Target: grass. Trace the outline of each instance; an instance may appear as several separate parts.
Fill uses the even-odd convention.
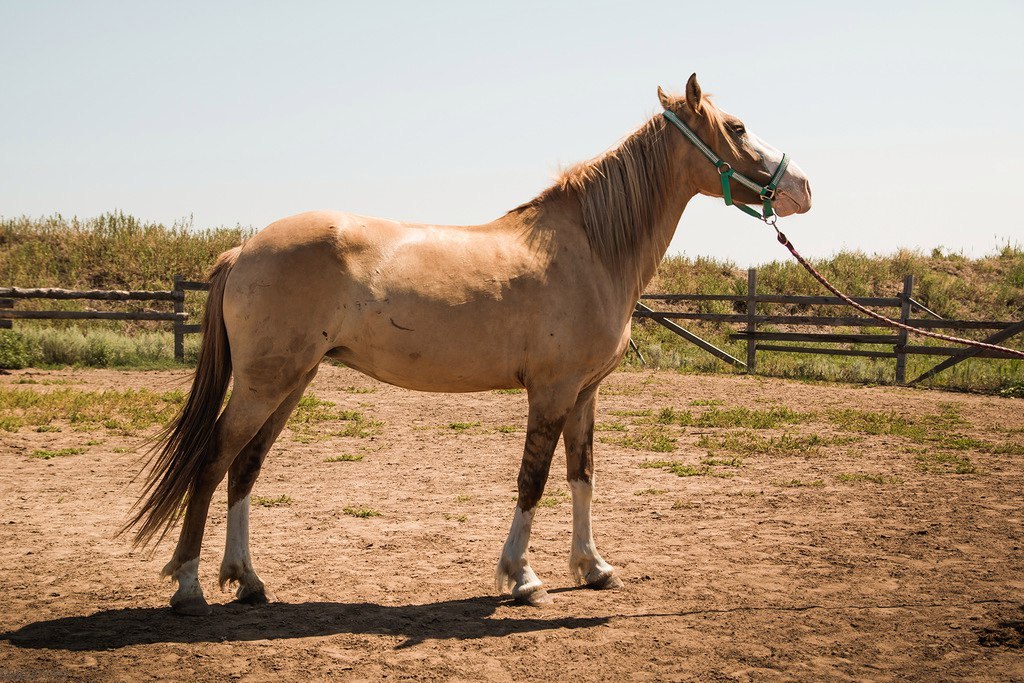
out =
[[[934,474],[975,474],[979,472],[968,456],[951,453],[934,452],[915,456],[915,466],[919,471]]]
[[[751,429],[771,429],[783,424],[797,424],[809,421],[813,418],[813,414],[806,412],[797,412],[785,407],[775,407],[763,410],[742,407],[723,409],[713,408],[697,416],[692,424],[699,427],[739,427]]]
[[[568,500],[568,494],[563,489],[557,488],[551,488],[545,496],[538,501],[538,507],[554,507]]]
[[[447,425],[448,429],[458,432],[463,432],[476,427],[480,426],[481,422],[452,422]]]
[[[502,433],[514,433],[522,430],[522,428],[514,425],[503,425],[496,427],[496,431]]]
[[[28,425],[42,431],[56,431],[65,426],[81,431],[105,429],[128,435],[156,425],[163,425],[175,415],[184,400],[182,391],[154,392],[147,389],[131,390],[84,391],[70,388],[61,388],[43,392],[18,388],[10,389],[0,387],[0,429],[12,432]]]
[[[380,433],[382,425],[380,421],[369,419],[357,411],[346,409],[338,409],[336,403],[319,398],[312,394],[306,394],[301,398],[287,424],[293,433],[293,439],[301,443],[310,443],[326,436],[335,437],[348,437],[365,438]],[[342,423],[340,429],[332,429],[325,433],[318,427],[327,423]]]
[[[800,455],[805,456],[818,455],[822,447],[848,444],[856,439],[847,437],[826,437],[815,434],[797,434],[786,432],[777,437],[766,437],[754,431],[740,431],[717,435],[701,434],[698,439],[697,446],[708,450],[709,457],[713,457],[722,452],[744,455],[764,454],[777,455]]]
[[[252,496],[250,500],[252,504],[262,507],[272,508],[289,506],[293,502],[291,497],[285,494],[274,497]]]
[[[343,508],[343,513],[347,515],[359,518],[370,518],[383,516],[383,513],[371,508],[363,506],[348,506]]]
[[[55,450],[47,450],[43,449],[33,451],[29,457],[37,459],[46,460],[52,459],[58,457],[62,457],[82,454],[86,452],[86,448],[72,447]]]
[[[637,450],[656,452],[671,452],[677,449],[677,440],[663,425],[652,425],[641,428],[635,432],[628,434],[612,442],[623,446]]]
[[[330,463],[339,462],[357,462],[362,461],[364,456],[360,454],[342,454],[328,457],[323,461]]]
[[[734,476],[730,473],[724,473],[714,470],[712,466],[706,465],[696,466],[672,460],[657,460],[640,463],[640,468],[657,469],[662,469],[672,473],[679,477],[702,476],[707,476],[723,478],[728,478]]]
[[[658,496],[667,493],[667,490],[661,489],[651,488],[647,488],[641,490],[635,491],[633,495],[636,496]]]

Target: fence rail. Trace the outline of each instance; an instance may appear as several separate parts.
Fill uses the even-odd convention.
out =
[[[748,373],[756,373],[757,352],[780,352],[864,357],[895,360],[895,381],[906,385],[906,358],[911,355],[945,356],[946,360],[908,383],[915,384],[970,357],[995,358],[1014,358],[1002,352],[969,348],[911,345],[905,329],[887,334],[777,331],[758,329],[764,325],[791,327],[880,327],[882,323],[867,317],[778,314],[764,313],[768,305],[846,305],[842,299],[832,296],[757,294],[757,270],[749,269],[746,294],[647,294],[640,297],[645,301],[659,301],[669,304],[684,302],[726,302],[745,309],[743,313],[719,313],[656,311],[639,302],[633,317],[650,319],[669,328],[683,329],[670,321],[685,320],[745,325],[744,329],[729,335],[730,340],[747,342],[745,364],[714,346],[715,355],[734,365],[745,368]],[[909,275],[904,278],[901,294],[893,297],[853,297],[854,301],[866,306],[896,309],[889,316],[913,328],[961,331],[978,330],[995,330],[984,341],[996,344],[1024,331],[1024,321],[966,320],[946,320],[913,297],[914,277]],[[815,346],[805,344],[848,344],[889,346],[887,350]],[[914,313],[923,313],[927,318],[912,318]]]
[[[727,363],[755,374],[758,351],[853,356],[896,360],[895,379],[900,384],[906,383],[906,358],[915,354],[945,357],[942,362],[909,383],[914,384],[971,357],[1000,359],[1012,357],[1002,352],[959,347],[910,345],[905,330],[885,334],[848,332],[782,331],[758,329],[763,325],[827,327],[879,327],[880,323],[870,318],[851,316],[795,315],[763,313],[765,308],[772,305],[844,305],[843,300],[832,296],[757,294],[757,270],[748,270],[747,292],[743,294],[644,294],[642,301],[676,304],[683,302],[728,302],[741,309],[742,313],[707,313],[653,310],[639,301],[633,317],[654,321]],[[14,320],[121,320],[164,321],[173,323],[175,359],[184,361],[184,336],[201,332],[200,325],[188,322],[185,305],[188,292],[208,291],[208,283],[175,276],[171,290],[71,290],[52,288],[0,287],[0,329],[10,329]],[[892,317],[912,327],[923,329],[976,330],[995,330],[984,341],[998,344],[1024,331],[1024,321],[979,321],[943,319],[913,297],[913,276],[906,276],[900,295],[892,297],[854,297],[854,301],[867,306],[895,309]],[[17,301],[30,299],[170,302],[173,310],[101,311],[24,310],[14,308]],[[746,361],[741,360],[678,325],[676,319],[743,325],[743,329],[729,335],[730,340],[746,342]],[[847,348],[807,344],[847,344],[890,347],[881,349]],[[912,318],[915,313],[925,314],[925,318]]]

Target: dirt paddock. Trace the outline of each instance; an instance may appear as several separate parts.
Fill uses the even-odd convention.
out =
[[[225,532],[225,494],[217,492],[199,574],[215,613],[210,618],[177,618],[166,605],[172,588],[158,576],[173,547],[167,540],[151,555],[114,536],[136,495],[137,449],[147,433],[99,426],[82,432],[72,422],[0,431],[0,680],[375,680],[379,679],[544,680],[786,680],[943,679],[1024,680],[1024,529],[1022,523],[1024,400],[903,389],[812,384],[734,376],[688,376],[667,372],[622,372],[607,379],[599,404],[594,522],[598,546],[626,583],[621,591],[600,592],[574,588],[567,566],[571,528],[571,508],[560,446],[531,544],[532,563],[556,601],[543,609],[516,606],[494,590],[493,570],[512,516],[526,405],[525,393],[423,395],[383,385],[343,368],[324,366],[310,390],[327,413],[285,429],[257,482],[251,523],[254,563],[278,601],[260,608],[237,605],[215,583]],[[21,371],[0,377],[0,388],[41,392],[184,388],[187,372]],[[45,460],[38,452],[80,449]]]

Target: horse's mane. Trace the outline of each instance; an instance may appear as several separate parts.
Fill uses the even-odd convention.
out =
[[[575,164],[561,172],[553,185],[519,209],[538,205],[558,194],[575,195],[579,199],[584,229],[591,249],[605,265],[620,272],[623,266],[648,258],[659,259],[661,254],[644,253],[654,246],[652,238],[657,217],[661,213],[668,190],[668,184],[673,182],[668,151],[664,138],[667,128],[664,117],[657,115],[646,122],[617,145],[595,158]],[[702,103],[702,109],[714,128],[732,145],[730,136],[726,134],[725,123],[721,112],[705,97]]]

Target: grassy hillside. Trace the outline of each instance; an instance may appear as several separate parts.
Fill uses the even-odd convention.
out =
[[[188,221],[167,226],[116,213],[85,220],[60,217],[0,219],[0,286],[130,289],[168,289],[175,273],[200,280],[219,253],[242,242],[252,231],[242,228],[195,229]],[[904,250],[884,256],[845,251],[813,263],[844,291],[856,296],[892,296],[901,291],[904,274],[915,275],[914,298],[944,317],[971,319],[1024,319],[1024,248],[1008,244],[987,257],[974,259],[936,249],[929,254]],[[158,367],[171,363],[171,335],[167,323],[35,323],[18,321],[14,331],[0,333],[0,367],[57,364]],[[765,353],[757,355],[760,373],[803,378],[867,382],[892,382],[894,362],[855,358]],[[746,294],[746,271],[729,262],[703,258],[667,257],[649,292]],[[635,326],[634,337],[650,365],[700,372],[732,371],[725,365],[657,325],[649,322]],[[1024,362],[979,360],[966,363],[936,378],[936,385],[993,391],[1024,384]],[[760,293],[824,294],[819,285],[794,261],[774,261],[758,267]],[[687,328],[740,356],[743,352],[743,342],[729,342],[726,336],[736,328],[726,325],[684,324]],[[775,307],[772,312],[808,315],[837,315],[841,309],[825,306]],[[123,308],[125,304],[71,301],[45,303],[50,308]],[[684,310],[725,313],[734,311],[732,303],[702,302]],[[939,360],[931,357],[910,359],[908,374],[911,378]],[[190,296],[188,310],[194,318],[200,314],[203,296]],[[193,358],[199,338],[191,337],[186,351]],[[625,364],[638,365],[637,359],[630,353]]]

